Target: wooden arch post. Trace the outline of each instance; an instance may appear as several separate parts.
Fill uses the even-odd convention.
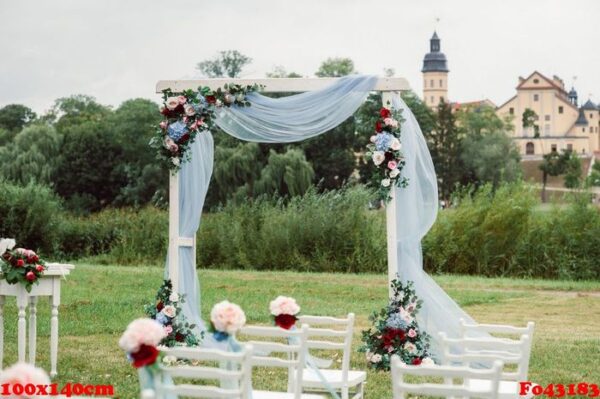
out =
[[[158,82],[156,86],[156,93],[161,93],[165,89],[170,89],[174,92],[181,92],[188,89],[195,90],[200,86],[206,86],[215,89],[231,83],[243,85],[249,85],[258,84],[264,86],[263,92],[304,92],[322,89],[334,83],[338,78],[271,78],[269,79],[215,79],[193,80],[163,80]],[[179,237],[179,173],[170,175],[169,204],[169,230],[168,263],[169,275],[172,282],[174,292],[179,292],[179,247],[193,247],[194,263],[196,258],[196,237]],[[390,281],[396,277],[397,269],[395,214],[395,200],[392,196],[392,202],[386,207],[388,260],[388,277]],[[382,92],[383,105],[388,107],[394,92],[409,91],[410,87],[406,79],[402,78],[379,78],[373,90]]]

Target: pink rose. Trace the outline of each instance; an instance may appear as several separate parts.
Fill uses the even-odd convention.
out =
[[[413,329],[411,329],[409,330],[407,335],[411,338],[415,338],[417,335],[416,331]]]
[[[159,125],[161,129],[166,130],[168,126],[168,123],[165,121],[161,121]]]
[[[180,105],[178,97],[168,97],[165,103],[167,109],[171,111],[172,111]]]
[[[168,325],[164,327],[164,330],[167,335],[171,334],[173,331],[173,329],[171,325]]]
[[[194,108],[191,104],[186,104],[184,107],[184,111],[187,116],[193,116],[196,112]]]
[[[384,124],[388,126],[394,127],[394,128],[398,126],[398,122],[394,119],[389,117],[384,119]]]
[[[392,160],[393,161],[389,161],[387,165],[390,170],[393,170],[397,168],[397,162]]]
[[[179,102],[179,104],[185,104],[187,101],[186,97],[182,95],[181,95],[177,97]]]
[[[17,363],[12,366],[4,370],[0,375],[0,385],[8,384],[12,386],[18,384],[25,386],[29,384],[38,385],[43,385],[47,386],[51,383],[49,377],[45,371],[32,365],[25,363]],[[22,394],[24,395],[2,396],[5,398],[29,398],[29,395]],[[31,396],[32,397],[39,397],[37,396]]]
[[[217,331],[224,332],[228,334],[234,334],[246,324],[246,317],[242,309],[237,305],[228,301],[223,301],[214,305],[214,306],[211,312],[211,321],[214,327]]]
[[[129,324],[119,341],[119,346],[128,353],[134,353],[138,351],[142,345],[153,347],[156,347],[166,335],[163,326],[158,322],[152,319],[145,318],[135,320]]]
[[[270,302],[270,311],[273,316],[278,316],[282,314],[293,315],[297,315],[300,311],[300,307],[296,302],[294,298],[282,296],[278,296],[276,299]]]

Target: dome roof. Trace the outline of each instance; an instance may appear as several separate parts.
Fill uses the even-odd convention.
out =
[[[422,72],[448,72],[447,60],[445,54],[441,52],[441,48],[440,39],[435,31],[430,41],[430,52],[425,55],[423,63]]]
[[[587,125],[588,123],[587,119],[586,119],[583,107],[579,109],[579,114],[577,119],[575,123],[575,125],[581,126],[582,125]]]
[[[588,100],[582,107],[582,109],[587,110],[597,110],[597,106],[590,100],[588,98]]]

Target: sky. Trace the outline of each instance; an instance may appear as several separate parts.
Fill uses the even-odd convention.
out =
[[[600,29],[598,25],[600,0],[235,0],[0,0],[0,107],[13,102],[26,104],[39,113],[49,109],[57,98],[77,94],[93,95],[101,103],[117,106],[126,99],[138,97],[160,100],[153,90],[157,80],[200,78],[195,66],[200,61],[214,57],[221,50],[236,49],[254,59],[242,72],[244,78],[263,77],[277,65],[306,76],[313,76],[322,61],[329,57],[350,57],[359,73],[382,75],[384,68],[393,68],[398,76],[406,78],[417,93],[421,94],[422,84],[421,66],[433,31],[437,30],[449,64],[449,99],[461,102],[487,98],[499,105],[514,95],[519,76],[527,76],[536,69],[549,77],[559,75],[570,88],[574,77],[580,99],[600,102]]]

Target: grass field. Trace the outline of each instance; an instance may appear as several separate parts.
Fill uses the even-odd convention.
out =
[[[521,325],[530,320],[537,322],[530,371],[530,379],[541,384],[557,383],[600,382],[600,282],[582,282],[500,279],[454,276],[440,276],[435,279],[478,321]],[[119,336],[130,321],[143,315],[143,305],[153,298],[162,278],[162,269],[153,267],[128,267],[80,265],[64,283],[60,319],[59,375],[55,382],[62,384],[69,382],[88,384],[115,385],[115,398],[139,398],[137,374],[116,344]],[[303,314],[343,315],[353,311],[357,316],[355,347],[359,345],[360,330],[368,325],[367,314],[385,304],[387,292],[386,275],[316,274],[280,272],[199,271],[203,290],[203,315],[207,314],[214,303],[226,299],[240,304],[247,314],[249,323],[269,323],[268,302],[277,295],[283,294],[295,297],[301,305]],[[49,312],[43,301],[38,307],[38,364],[49,370]],[[16,306],[9,300],[5,308],[5,365],[16,362]],[[366,398],[371,399],[387,399],[391,398],[389,374],[369,372]],[[254,381],[257,387],[273,386],[275,378],[264,372]],[[366,369],[363,354],[354,353],[353,368]]]

